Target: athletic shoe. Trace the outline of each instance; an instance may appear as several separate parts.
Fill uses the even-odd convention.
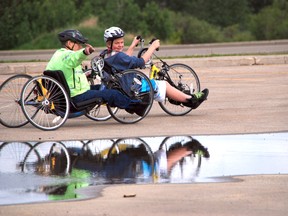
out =
[[[187,102],[183,103],[184,106],[191,107],[192,109],[196,109],[203,101],[207,100],[208,94],[209,94],[209,90],[207,89],[205,89],[200,92],[194,93],[190,99],[187,99]]]
[[[199,95],[196,96],[196,94],[199,94],[197,93],[194,95],[200,100],[198,101],[201,102],[201,103],[206,100],[207,100],[207,98],[209,94],[209,90],[206,88],[200,92],[203,94],[199,96],[201,97],[197,97]]]

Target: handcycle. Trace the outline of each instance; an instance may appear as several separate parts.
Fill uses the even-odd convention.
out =
[[[148,77],[143,72],[136,70],[129,70],[118,73],[111,71],[105,73],[107,77],[103,77],[105,62],[101,57],[96,57],[91,60],[91,67],[89,70],[92,76],[98,76],[105,87],[109,89],[117,89],[135,101],[139,101],[146,108],[144,113],[140,116],[135,113],[132,113],[124,109],[116,109],[104,103],[100,98],[96,98],[79,103],[73,103],[70,97],[69,89],[62,71],[44,71],[43,74],[35,77],[19,74],[9,78],[0,87],[0,123],[5,126],[14,128],[23,126],[29,122],[36,127],[43,130],[54,130],[62,126],[68,118],[74,118],[84,115],[93,120],[97,120],[98,113],[97,109],[105,104],[107,107],[110,115],[117,121],[121,123],[128,124],[139,122],[147,115],[151,108],[153,100],[153,93],[152,86]],[[148,87],[144,89],[141,84],[144,79]]]
[[[139,69],[149,69],[149,78],[157,80],[163,80],[167,81],[170,85],[187,94],[192,94],[200,91],[200,81],[195,71],[189,66],[181,63],[177,63],[169,65],[164,61],[153,53],[153,56],[159,60],[154,62],[152,56],[149,61],[145,65],[145,67]],[[192,111],[192,108],[185,106],[180,102],[175,101],[167,97],[166,97],[164,102],[159,102],[160,107],[168,114],[174,116],[180,116],[185,115]],[[146,41],[140,36],[136,36],[140,41],[140,49],[137,55],[140,58],[148,49],[148,47],[144,47]],[[96,119],[100,121],[109,119],[112,116],[107,112],[105,116],[96,116]],[[156,39],[153,39],[148,43],[150,44]]]

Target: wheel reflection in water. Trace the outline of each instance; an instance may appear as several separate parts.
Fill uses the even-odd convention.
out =
[[[68,175],[70,168],[70,157],[67,149],[64,144],[56,142],[44,142],[42,143],[38,143],[33,146],[29,151],[24,159],[22,169],[23,173],[30,173],[42,175]]]

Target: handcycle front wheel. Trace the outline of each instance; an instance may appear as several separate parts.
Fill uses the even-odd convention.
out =
[[[36,76],[29,80],[25,85],[22,90],[21,95],[21,107],[24,114],[31,124],[40,129],[48,131],[50,130],[54,130],[62,126],[66,121],[68,117],[70,108],[70,103],[68,95],[63,87],[59,82],[52,78],[47,76]]]
[[[117,166],[121,169],[124,165],[125,172],[123,172],[127,181],[129,178],[133,178],[133,181],[140,182],[144,181],[146,182],[149,177],[153,182],[153,177],[155,165],[154,160],[154,154],[151,148],[143,139],[139,138],[123,138],[116,140],[110,148],[107,155],[106,164]],[[126,163],[129,162],[130,164]]]
[[[121,89],[117,89],[122,92],[125,88],[124,95],[128,90],[131,99],[140,101],[140,103],[134,105],[142,109],[141,114],[138,112],[132,112],[128,109],[118,109],[115,113],[115,107],[107,106],[108,110],[111,116],[117,121],[124,124],[130,124],[138,122],[142,120],[148,114],[151,109],[152,105],[153,105],[154,93],[153,87],[148,77],[144,73],[137,70],[130,69],[132,70],[127,70],[115,75],[115,77],[117,80],[118,84],[121,83]],[[109,85],[108,88],[112,88]]]
[[[21,92],[24,85],[31,77],[30,75],[24,74],[17,74],[7,79],[0,87],[0,123],[5,126],[10,128],[14,128],[21,127],[25,125],[29,122],[22,111],[20,102]]]
[[[200,91],[200,82],[198,77],[196,73],[190,66],[180,63],[176,63],[169,66],[169,69],[162,79],[166,80],[166,81],[179,90],[187,94],[192,94]],[[174,116],[182,116],[187,114],[192,111],[192,108],[183,105],[166,97],[164,102],[159,102],[159,104],[163,111],[164,111],[168,114]]]
[[[106,121],[112,118],[112,117],[108,110],[106,102],[102,104],[98,104],[96,105],[86,113],[85,112],[85,116],[92,120],[97,121]],[[118,109],[119,108],[115,107],[113,112],[116,112]]]
[[[97,121],[106,121],[112,118],[108,110],[106,102],[102,104],[98,104],[96,105],[85,114],[85,116],[92,120]],[[101,85],[101,78],[98,78],[98,76],[93,76],[95,77],[88,77],[88,80],[91,85],[97,85],[95,84]],[[117,112],[118,108],[116,107],[114,107],[113,113]]]

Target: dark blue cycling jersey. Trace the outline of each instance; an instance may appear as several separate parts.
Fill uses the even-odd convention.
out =
[[[115,54],[105,58],[105,62],[106,62],[114,68],[119,71],[124,71],[124,70],[140,68],[144,66],[145,64],[145,62],[143,58],[139,58],[135,56],[130,56],[123,52],[119,52]],[[142,87],[141,92],[150,91],[148,83],[144,80],[142,82]],[[155,80],[151,80],[151,83],[154,90],[155,91],[157,90],[157,86]]]
[[[105,60],[108,64],[113,66],[116,70],[122,71],[130,69],[134,69],[143,67],[145,64],[145,62],[143,58],[139,58],[135,56],[130,56],[123,52],[119,52],[115,54],[105,58]]]

